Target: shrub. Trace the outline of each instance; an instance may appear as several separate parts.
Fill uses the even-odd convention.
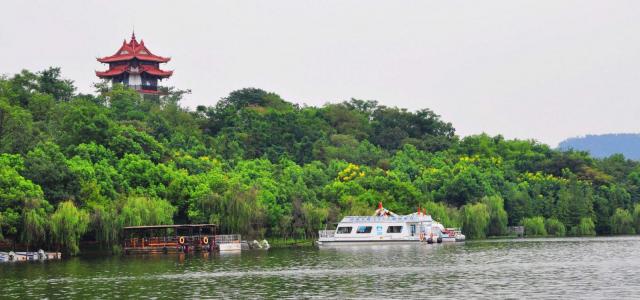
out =
[[[547,232],[545,228],[545,222],[543,217],[539,216],[536,217],[526,218],[523,219],[522,223],[524,227],[526,237],[527,236],[546,236]]]

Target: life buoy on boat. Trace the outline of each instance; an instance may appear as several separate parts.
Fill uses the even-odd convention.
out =
[[[204,244],[209,244],[209,240],[207,236],[204,236],[202,240]]]
[[[184,236],[181,236],[179,239],[179,244],[181,244],[181,245],[185,243],[185,239]]]

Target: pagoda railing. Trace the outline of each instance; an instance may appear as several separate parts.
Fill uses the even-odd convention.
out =
[[[135,90],[150,90],[157,91],[159,87],[160,86],[146,85],[127,85],[131,88]]]

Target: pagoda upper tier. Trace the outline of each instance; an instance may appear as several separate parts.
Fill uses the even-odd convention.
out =
[[[132,33],[131,40],[127,43],[126,39],[120,48],[114,55],[100,58],[96,60],[109,65],[109,69],[105,71],[96,71],[97,76],[104,79],[108,79],[114,83],[120,83],[128,86],[143,93],[157,93],[158,89],[158,82],[163,79],[171,77],[174,72],[160,69],[160,64],[168,62],[171,58],[154,55],[145,45],[142,39],[139,43],[136,39],[135,34]]]
[[[118,51],[113,55],[100,58],[96,59],[102,63],[108,63],[131,60],[135,58],[141,61],[145,61],[163,63],[169,62],[171,58],[167,57],[163,57],[152,54],[149,50],[145,45],[143,39],[139,42],[137,41],[134,32],[128,44],[125,39],[122,45]]]
[[[111,67],[108,71],[96,71],[96,75],[101,78],[111,78],[120,75],[124,73],[133,73],[138,74],[145,73],[161,78],[166,78],[170,77],[173,73],[173,71],[168,71],[162,70],[157,67],[148,65],[141,65],[137,67],[132,67],[128,65],[120,65]]]

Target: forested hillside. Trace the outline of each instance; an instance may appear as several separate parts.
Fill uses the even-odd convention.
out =
[[[640,165],[619,155],[596,160],[584,152],[555,150],[533,141],[506,140],[500,136],[477,135],[459,139],[452,125],[427,108],[414,112],[359,99],[316,107],[299,106],[283,100],[276,94],[252,88],[235,91],[212,106],[190,110],[180,106],[182,91],[170,90],[167,96],[142,98],[136,92],[117,85],[110,89],[101,84],[95,95],[76,94],[71,81],[62,79],[57,68],[34,73],[28,71],[0,78],[0,230],[2,237],[34,245],[62,245],[67,252],[76,253],[79,239],[97,240],[107,247],[117,243],[121,226],[131,225],[211,222],[220,224],[222,231],[254,236],[289,237],[311,237],[327,222],[335,222],[345,215],[370,215],[379,201],[395,213],[412,213],[420,206],[448,226],[461,226],[470,238],[504,234],[508,225],[524,224],[528,234],[541,235],[631,233],[640,230]],[[213,103],[214,99],[200,99],[200,103]]]
[[[573,149],[583,151],[587,151],[594,157],[602,158],[610,156],[614,154],[622,154],[631,159],[640,160],[640,134],[614,134],[592,135],[587,135],[583,137],[576,137],[567,139],[559,144],[558,148],[565,150]]]

